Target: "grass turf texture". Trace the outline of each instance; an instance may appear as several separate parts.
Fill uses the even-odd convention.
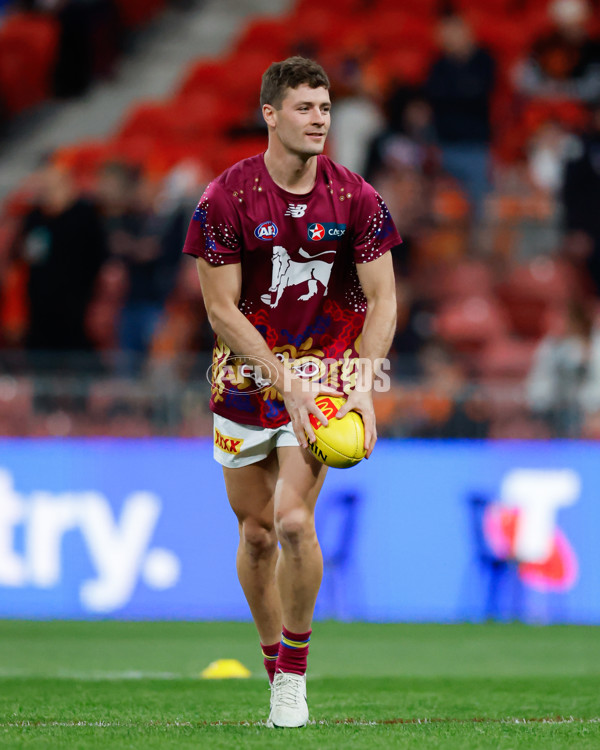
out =
[[[301,730],[268,730],[264,725],[268,710],[267,682],[252,625],[245,623],[216,623],[26,622],[0,621],[0,747],[63,748],[298,748],[475,748],[598,748],[600,742],[600,627],[535,627],[520,625],[394,625],[315,623],[310,657],[309,702],[313,723]],[[254,673],[248,680],[200,680],[199,672],[217,658],[238,658]]]

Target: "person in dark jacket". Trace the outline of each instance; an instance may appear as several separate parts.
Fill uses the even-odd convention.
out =
[[[567,255],[583,273],[585,282],[593,293],[600,296],[600,110],[600,100],[592,108],[590,126],[579,142],[566,166],[561,196],[564,211],[565,237],[565,250]]]
[[[489,53],[476,45],[470,28],[462,17],[455,15],[443,17],[440,23],[439,34],[442,53],[432,66],[425,85],[425,91],[432,107],[434,127],[443,158],[442,167],[461,183],[470,201],[475,219],[481,216],[484,198],[489,188],[491,127],[490,120],[490,101],[494,85],[495,63]]]
[[[28,295],[29,303],[29,327],[26,344],[29,350],[62,352],[71,351],[90,351],[94,348],[86,332],[86,314],[100,268],[106,256],[106,242],[99,211],[95,204],[79,196],[70,175],[64,170],[49,163],[40,173],[40,189],[37,202],[24,218],[19,242],[21,255],[29,265]]]

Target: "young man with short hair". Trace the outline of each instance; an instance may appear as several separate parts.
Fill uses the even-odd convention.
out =
[[[330,123],[329,81],[324,70],[316,62],[296,56],[271,65],[263,76],[260,105],[269,131],[267,152],[235,164],[207,186],[191,222],[183,252],[195,255],[207,313],[215,335],[211,408],[215,415],[215,459],[222,464],[228,498],[239,524],[238,574],[259,635],[272,688],[269,727],[300,727],[308,722],[305,675],[313,612],[322,576],[322,557],[315,531],[314,508],[327,470],[306,448],[315,438],[310,418],[328,424],[315,402],[318,393],[348,394],[338,417],[353,409],[363,416],[367,457],[377,441],[372,396],[375,360],[386,356],[395,330],[396,301],[391,249],[401,242],[384,201],[363,179],[322,155]],[[328,362],[331,370],[324,379],[323,366]]]

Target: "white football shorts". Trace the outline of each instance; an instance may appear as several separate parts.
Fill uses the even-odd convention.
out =
[[[213,439],[214,443],[214,457],[217,462],[226,467],[237,468],[251,464],[266,458],[271,451],[279,447],[299,446],[299,444],[290,422],[278,428],[267,428],[234,422],[214,413]]]

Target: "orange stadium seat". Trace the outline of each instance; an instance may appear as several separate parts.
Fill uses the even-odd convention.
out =
[[[473,5],[466,15],[471,24],[476,38],[480,44],[488,49],[503,64],[513,63],[528,52],[533,38],[533,30],[520,15],[500,15],[487,7],[482,8]]]
[[[437,13],[439,9],[439,0],[403,0],[401,4],[402,11],[410,13],[413,16],[425,16],[434,17]],[[384,12],[390,10],[397,10],[399,6],[398,0],[375,0],[372,8],[374,13]],[[429,22],[433,23],[433,19]]]
[[[452,301],[441,305],[436,320],[436,331],[440,337],[458,351],[465,353],[473,353],[480,349],[491,341],[504,337],[508,331],[507,320],[501,307],[494,298],[475,295],[458,301]]]
[[[27,265],[22,261],[13,261],[3,266],[0,278],[0,331],[3,335],[4,343],[12,344],[21,341],[27,330],[29,311],[27,288],[29,273]]]
[[[333,11],[338,17],[342,14],[349,15],[353,15],[361,11],[365,5],[364,0],[328,0],[327,4],[327,9]],[[292,17],[297,18],[301,16],[310,15],[314,10],[323,8],[325,4],[315,0],[298,0],[291,14]]]
[[[165,101],[144,101],[136,104],[129,110],[125,120],[118,132],[118,137],[123,139],[133,136],[152,136],[167,139],[172,135],[177,125],[177,121],[172,109]]]
[[[487,381],[510,380],[522,382],[530,370],[537,342],[508,336],[496,339],[492,339],[489,343],[485,344],[477,355],[475,367],[478,375]]]
[[[210,164],[217,173],[222,171],[238,161],[265,152],[267,145],[266,137],[260,136],[252,136],[223,143],[221,148],[214,154]]]
[[[173,168],[182,162],[193,162],[210,179],[217,173],[213,165],[217,160],[216,155],[220,153],[223,146],[222,139],[204,136],[188,142],[178,141],[154,143],[145,158],[144,165],[147,176],[152,179],[159,179],[163,177]]]
[[[474,292],[487,298],[494,294],[494,275],[491,267],[482,261],[474,260],[466,260],[448,267],[440,268],[435,283],[431,286],[436,299],[440,301],[461,300],[472,296]]]
[[[109,142],[98,140],[91,140],[68,145],[60,148],[52,154],[55,163],[68,169],[81,186],[89,186],[90,181],[95,177],[102,166],[114,156],[114,152]]]
[[[134,134],[126,136],[118,136],[111,140],[111,146],[117,160],[121,160],[132,166],[143,167],[161,147],[166,141],[154,135]]]
[[[148,21],[160,11],[165,5],[166,0],[116,0],[122,22],[128,28],[133,28],[142,25]]]
[[[281,60],[288,56],[291,44],[291,26],[285,18],[257,18],[249,23],[244,29],[235,43],[234,49],[235,53],[245,52],[266,51],[270,52],[274,60]]]
[[[206,58],[201,58],[192,62],[188,67],[182,82],[179,88],[178,96],[184,96],[193,93],[203,92],[212,93],[219,95],[222,90],[222,82],[224,71],[224,61],[220,59]]]
[[[418,86],[425,81],[434,58],[435,52],[432,48],[425,46],[400,45],[396,49],[382,51],[374,56],[370,64],[365,69],[376,75],[376,79],[384,91],[396,83]]]
[[[19,223],[15,218],[7,215],[2,215],[0,218],[0,279],[4,265],[8,260],[19,231]]]
[[[235,100],[209,91],[196,91],[184,95],[180,94],[177,98],[168,103],[178,124],[176,130],[187,138],[194,138],[204,136],[208,134],[221,135],[233,126],[240,123],[243,118],[243,114]]]
[[[337,36],[337,25],[340,19],[340,11],[331,5],[313,4],[309,7],[300,11],[296,9],[292,16],[288,18],[291,31],[291,44],[295,46],[308,41],[323,49],[336,44]]]
[[[571,100],[553,100],[539,100],[531,101],[526,104],[522,114],[522,127],[527,138],[535,134],[542,125],[547,122],[557,122],[569,129],[580,130],[586,126],[589,120],[589,111],[583,102]]]
[[[259,107],[259,94],[262,76],[265,70],[273,61],[273,55],[267,50],[255,50],[257,51],[234,53],[225,60],[223,73],[221,81],[222,85],[221,95],[235,103],[243,116],[250,109]]]
[[[59,28],[55,18],[35,14],[17,13],[7,17],[0,27],[0,92],[9,112],[16,114],[34,105],[51,96],[52,90],[52,77],[58,48]]]
[[[551,308],[564,305],[576,290],[574,277],[566,266],[550,258],[539,257],[525,265],[516,266],[507,278],[497,286],[497,294],[504,306],[514,332],[524,338],[537,339],[546,332],[547,313]]]
[[[365,20],[363,26],[363,33],[376,51],[394,51],[406,46],[430,50],[435,48],[435,28],[429,19],[413,15],[403,10],[388,10],[378,13],[372,13]]]

